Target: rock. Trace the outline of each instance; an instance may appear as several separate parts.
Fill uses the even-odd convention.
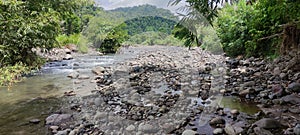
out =
[[[296,108],[288,108],[289,112],[296,114],[300,114],[300,108],[298,107]]]
[[[156,133],[157,131],[152,125],[148,124],[140,124],[138,129],[139,131],[143,131],[145,133]]]
[[[283,97],[280,99],[286,103],[294,104],[295,105],[300,104],[300,97],[296,95],[288,95]]]
[[[235,115],[239,115],[239,111],[236,109],[234,109],[230,111],[231,114],[237,116]]]
[[[78,79],[85,80],[83,79],[88,79],[91,78],[87,75],[80,75],[79,74]]]
[[[184,135],[196,135],[197,133],[198,132],[188,129],[186,130],[181,134]]]
[[[248,81],[250,82],[246,82],[241,86],[244,87],[251,87],[255,85],[255,82],[253,81]]]
[[[284,95],[285,93],[283,92],[285,92],[283,88],[280,84],[276,84],[278,85],[273,85],[272,88],[272,96],[275,96],[280,97]]]
[[[71,54],[66,54],[66,56],[62,59],[66,60],[70,60],[74,58],[73,57]]]
[[[32,119],[28,122],[35,124],[36,124],[40,123],[40,119]]]
[[[52,130],[58,130],[59,127],[57,126],[50,126],[49,128]]]
[[[66,130],[62,130],[64,131],[59,131],[54,135],[68,135],[68,131]]]
[[[209,123],[211,125],[224,124],[225,124],[225,120],[224,119],[220,117],[216,117],[216,118],[211,119]]]
[[[296,135],[300,135],[300,124],[297,124],[293,129],[294,134]]]
[[[101,75],[105,72],[105,68],[100,66],[94,68],[93,67],[92,72],[97,75]]]
[[[288,85],[288,90],[292,92],[300,93],[300,83],[297,83],[295,82]]]
[[[71,72],[67,77],[71,78],[72,79],[77,79],[79,75],[79,73],[77,72]]]
[[[257,135],[273,135],[271,132],[265,129],[259,127],[255,127],[254,129],[254,133]]]
[[[131,132],[132,131],[136,130],[135,129],[135,126],[133,125],[131,125],[127,127],[126,130]]]
[[[97,112],[94,117],[95,120],[104,119],[108,117],[107,113],[105,112]]]
[[[274,129],[279,128],[281,124],[277,121],[271,118],[264,118],[262,119],[257,121],[252,125],[256,125],[261,128],[268,129]]]
[[[246,95],[250,94],[250,89],[245,89],[247,90],[244,90],[240,92],[239,91],[239,96],[245,97]]]
[[[219,135],[223,134],[224,130],[221,128],[217,128],[213,130],[213,134],[215,135]]]
[[[226,134],[231,135],[236,135],[236,133],[234,129],[230,124],[226,124],[225,128],[224,129],[226,133]]]
[[[277,68],[274,68],[273,73],[273,75],[280,75],[281,73],[281,71],[279,67],[275,67]]]
[[[100,98],[95,98],[94,103],[96,106],[100,106],[103,102],[104,101]]]
[[[72,115],[68,114],[53,114],[49,116],[46,118],[46,125],[58,125],[66,121],[69,121],[71,119]]]

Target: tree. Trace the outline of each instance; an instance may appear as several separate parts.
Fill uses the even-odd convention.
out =
[[[50,0],[42,0],[38,1],[34,0],[2,0],[0,3],[0,34],[1,32],[0,41],[0,62],[2,66],[11,65],[21,62],[28,66],[36,66],[34,63],[37,58],[31,50],[33,48],[39,47],[44,48],[50,48],[54,47],[56,41],[55,39],[61,31],[60,27],[61,28],[60,24],[64,19],[67,15],[72,15],[74,10],[79,7],[83,4],[90,1],[86,0]]]

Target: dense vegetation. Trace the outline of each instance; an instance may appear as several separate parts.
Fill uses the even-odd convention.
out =
[[[20,74],[26,69],[38,67],[43,61],[30,50],[37,47],[44,48],[53,48],[56,44],[56,37],[61,33],[65,31],[68,34],[78,32],[80,31],[73,22],[78,22],[74,11],[82,6],[90,2],[86,0],[54,0],[50,1],[46,0],[42,0],[38,1],[32,0],[23,1],[19,0],[2,0],[0,3],[0,55],[0,85],[6,84],[18,78],[15,73]]]
[[[169,41],[172,40],[177,41],[171,36],[171,31],[176,23],[177,17],[174,16],[169,10],[157,8],[157,7],[149,5],[138,6],[125,8],[119,8],[114,10],[108,11],[104,11],[99,14],[95,17],[91,19],[89,24],[87,28],[83,32],[83,36],[87,38],[94,47],[99,48],[100,51],[107,53],[112,53],[117,51],[119,47],[123,44],[138,44],[142,43],[148,45],[156,43],[166,44],[173,43]],[[165,33],[163,37],[169,37],[164,39],[156,38],[159,33]],[[148,33],[147,39],[143,35],[147,34]],[[136,35],[141,33],[142,35]]]
[[[299,30],[300,11],[299,13],[300,5],[300,1],[292,0],[261,0],[257,1],[253,0],[248,0],[230,1],[211,0],[213,1],[201,0],[187,0],[188,6],[184,9],[188,13],[183,17],[182,21],[193,20],[199,13],[206,18],[211,25],[216,28],[218,36],[220,37],[223,49],[228,55],[233,56],[241,55],[250,56],[272,56],[277,55],[285,33],[283,31],[287,26],[294,24],[298,25]],[[177,30],[178,37],[188,41],[198,42],[194,38],[200,36],[197,34],[191,33],[189,29],[182,28],[181,30]],[[171,5],[177,4],[182,0],[170,0]],[[180,37],[180,34],[189,32],[189,34],[185,34],[184,38]],[[217,5],[222,5],[226,3],[226,5],[222,7],[218,7]]]

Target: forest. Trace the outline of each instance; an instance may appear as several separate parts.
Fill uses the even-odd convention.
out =
[[[155,44],[170,45],[199,46],[213,50],[220,50],[219,47],[224,50],[227,55],[234,57],[241,55],[248,57],[269,57],[274,58],[294,46],[299,45],[299,39],[300,1],[296,0],[246,0],[226,1],[214,0],[210,1],[204,0],[192,0],[186,1],[188,6],[184,10],[188,13],[179,18],[169,11],[149,5],[145,5],[127,8],[119,8],[111,11],[107,11],[100,7],[96,6],[94,2],[89,0],[54,0],[50,1],[46,0],[37,1],[33,0],[1,0],[0,5],[0,85],[6,85],[18,80],[21,75],[35,69],[37,69],[46,61],[32,53],[32,48],[43,48],[48,49],[56,47],[60,47],[70,43],[76,44],[81,52],[87,52],[88,47],[96,47],[100,51],[110,53],[116,52],[118,48],[125,44],[138,44],[151,45]],[[193,32],[188,28],[180,24],[189,21],[197,21],[193,16],[195,12],[199,13],[207,19],[209,25],[194,28],[203,31],[197,34]],[[169,6],[178,4],[181,0],[170,0]],[[287,40],[293,42],[290,44],[285,44]],[[219,38],[215,39],[215,33]]]

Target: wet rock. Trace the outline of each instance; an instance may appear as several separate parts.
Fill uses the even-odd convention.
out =
[[[264,118],[260,120],[255,122],[253,125],[255,125],[261,128],[268,129],[275,129],[280,127],[281,125],[279,122],[271,118]]]
[[[257,135],[273,135],[271,132],[265,129],[259,127],[255,127],[254,129],[254,133]]]
[[[32,119],[28,122],[35,124],[36,124],[40,123],[40,119]]]
[[[72,115],[68,114],[53,114],[51,115],[46,118],[46,125],[59,125],[61,123],[68,121],[72,118]]]
[[[300,104],[300,97],[296,95],[288,95],[286,96],[285,96],[281,98],[283,102],[284,101],[286,103],[294,104],[295,105]]]
[[[92,72],[97,75],[101,75],[105,72],[105,68],[100,66],[94,68],[93,67]]]
[[[216,118],[211,119],[209,123],[211,125],[225,124],[225,120],[224,119],[220,117],[216,117]]]
[[[71,73],[66,77],[68,77],[72,79],[77,79],[79,75],[79,73],[77,72],[73,72]]]
[[[216,135],[222,135],[224,131],[222,128],[217,128],[213,130],[213,134]]]
[[[190,130],[189,129],[185,130],[182,134],[183,135],[196,135],[198,133],[196,131]]]
[[[297,83],[295,82],[288,85],[288,90],[292,92],[300,93],[300,83]]]

